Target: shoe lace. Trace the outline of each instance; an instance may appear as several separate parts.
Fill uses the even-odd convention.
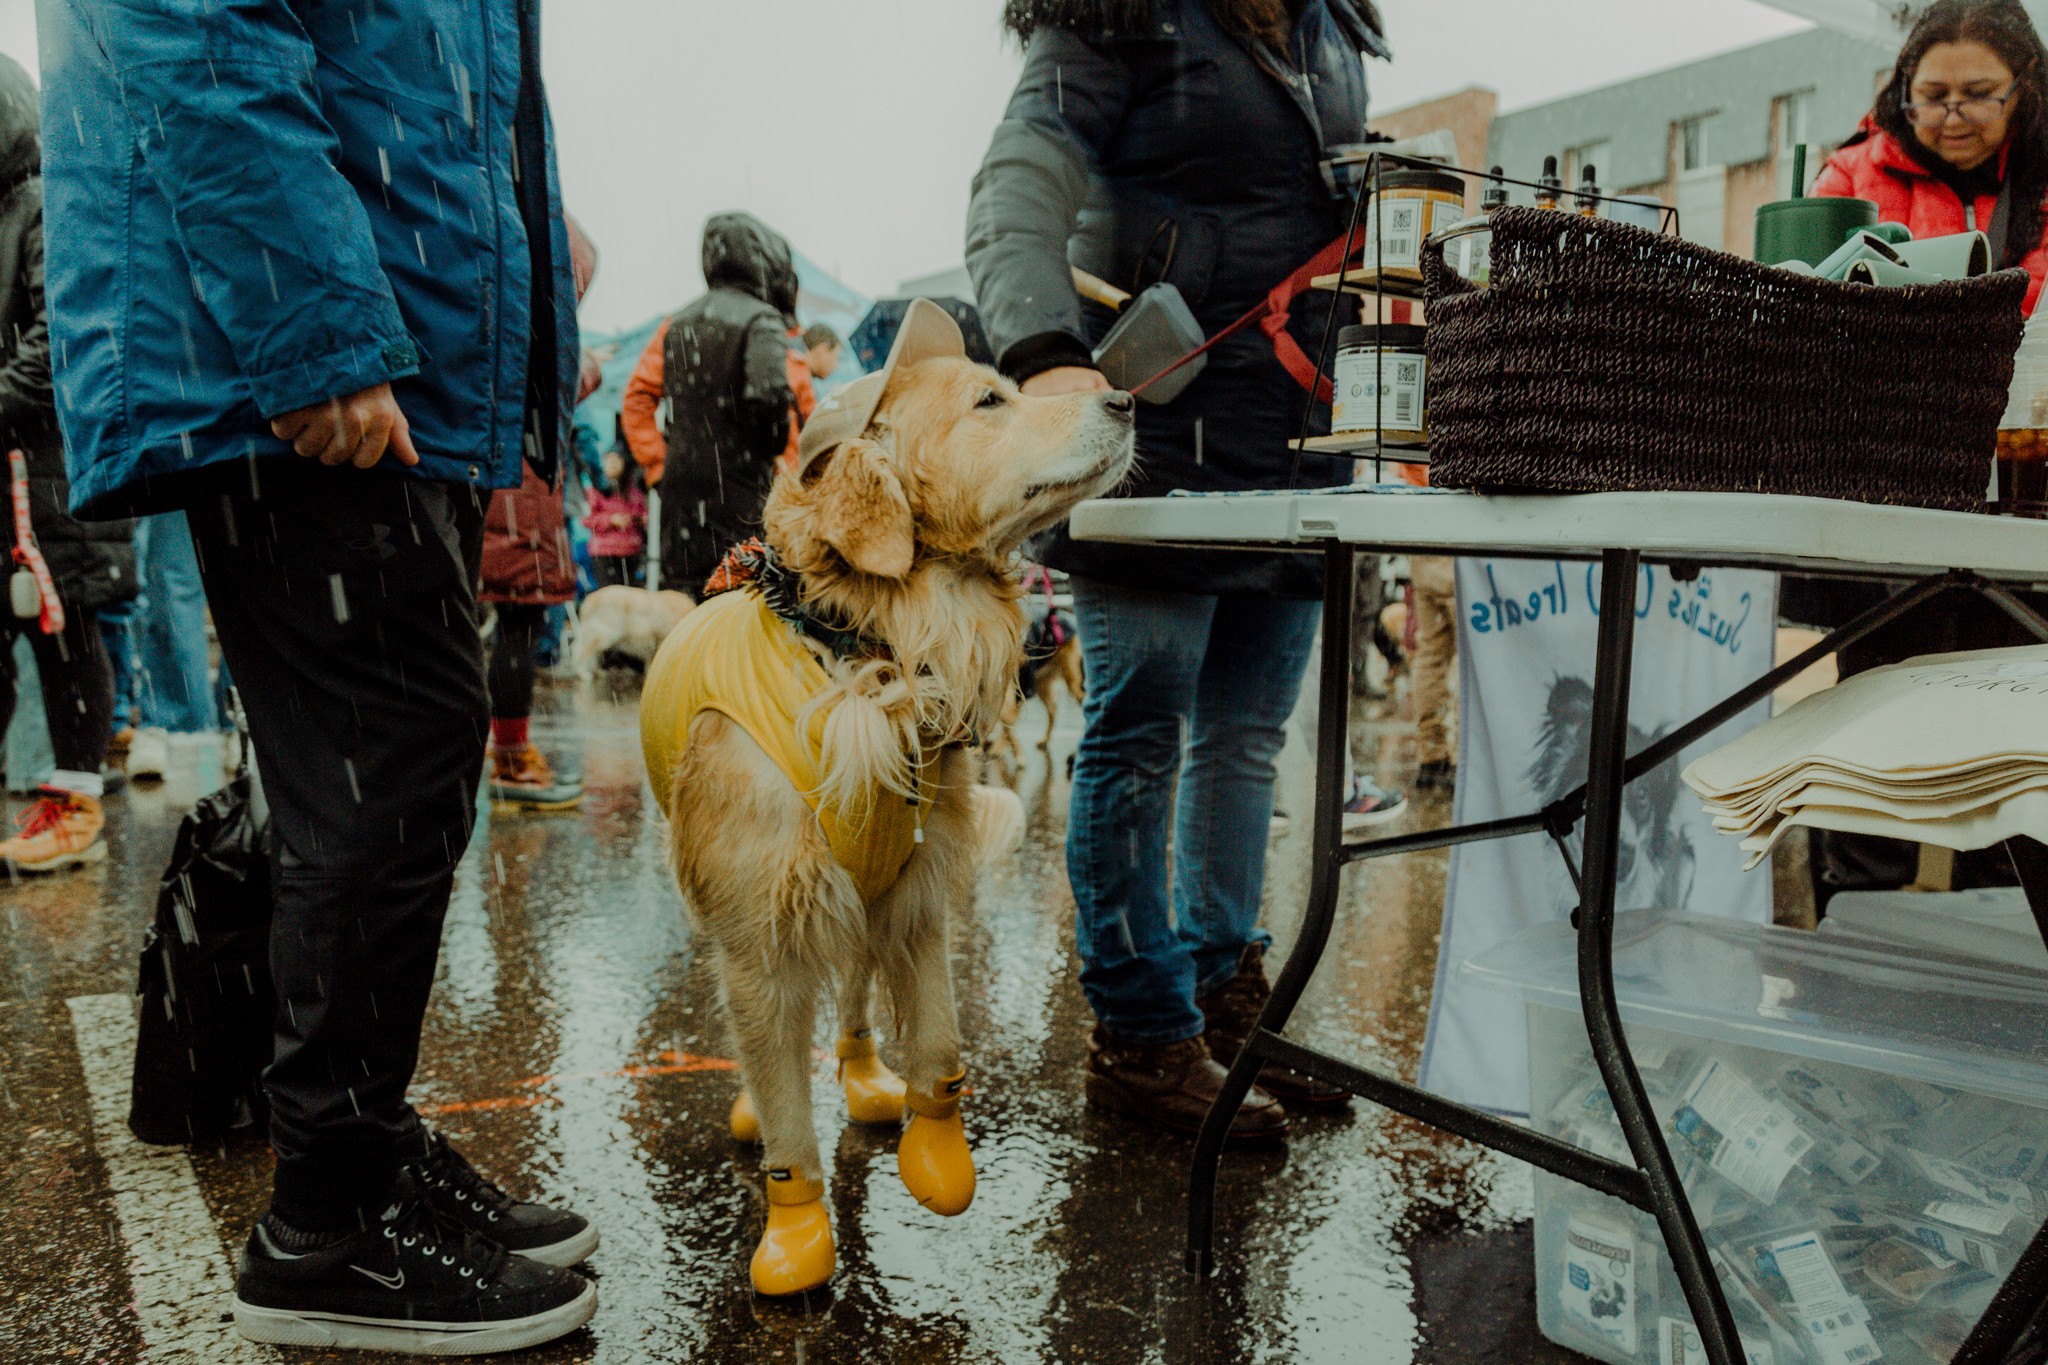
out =
[[[427,1188],[445,1191],[486,1218],[490,1223],[496,1223],[517,1202],[492,1181],[482,1176],[464,1156],[439,1132],[430,1132],[428,1155],[419,1163],[420,1177]]]
[[[43,797],[17,816],[15,822],[23,838],[33,838],[60,828],[72,809],[71,798],[51,795]]]
[[[426,1199],[414,1199],[382,1227],[384,1237],[391,1242],[400,1260],[413,1254],[456,1271],[463,1279],[472,1281],[478,1290],[487,1289],[511,1254],[503,1246],[471,1230]]]

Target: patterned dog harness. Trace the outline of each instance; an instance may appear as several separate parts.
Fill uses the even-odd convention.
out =
[[[844,659],[879,653],[857,633],[834,631],[796,609],[791,578],[756,541],[734,551],[707,586],[708,597],[668,637],[648,668],[639,711],[647,770],[659,804],[668,813],[671,780],[687,744],[690,725],[699,711],[717,711],[741,727],[788,779],[814,813],[836,861],[849,873],[864,903],[871,904],[895,884],[919,842],[936,792],[936,749],[918,755],[918,798],[915,802],[876,786],[862,810],[841,811],[821,804],[819,754],[826,715],[820,710],[800,734],[796,720],[804,705],[829,685],[830,677],[804,637],[808,635]],[[779,614],[778,603],[793,613]]]

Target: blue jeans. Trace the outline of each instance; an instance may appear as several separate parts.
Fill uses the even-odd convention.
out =
[[[114,685],[114,729],[118,730],[136,724],[137,687],[135,635],[136,602],[132,599],[101,610],[98,614],[98,624],[103,646],[108,657]]]
[[[1076,578],[1072,585],[1088,685],[1069,808],[1067,863],[1077,908],[1082,987],[1098,1019],[1118,1040],[1160,1044],[1199,1036],[1204,1024],[1195,999],[1233,978],[1246,945],[1271,941],[1258,926],[1277,756],[1317,630],[1317,602],[1148,592]],[[1168,828],[1174,848],[1169,909]]]
[[[185,513],[172,512],[141,518],[137,524],[137,546],[144,597],[137,611],[136,632],[140,724],[182,733],[211,732],[221,729],[219,712],[209,676],[210,659],[206,629],[206,601]]]

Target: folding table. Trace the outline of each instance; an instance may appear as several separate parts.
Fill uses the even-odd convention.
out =
[[[1187,1266],[1196,1275],[1211,1270],[1215,1178],[1228,1127],[1265,1061],[1292,1067],[1384,1106],[1625,1201],[1656,1217],[1710,1362],[1743,1365],[1737,1333],[1622,1030],[1611,967],[1618,836],[1624,785],[1657,767],[1821,658],[1953,592],[1982,593],[2047,643],[2048,627],[2011,590],[2048,582],[2048,522],[1767,494],[1633,492],[1562,496],[1486,496],[1465,492],[1354,486],[1347,489],[1098,500],[1075,510],[1071,531],[1079,539],[1320,553],[1325,568],[1311,888],[1300,935],[1200,1134],[1191,1173]],[[1329,942],[1343,867],[1365,859],[1541,831],[1553,838],[1578,887],[1580,997],[1588,1035],[1635,1164],[1618,1162],[1290,1040],[1283,1030]],[[1603,564],[1589,768],[1585,785],[1540,811],[1470,825],[1345,843],[1340,832],[1353,627],[1353,558],[1362,546],[1383,552],[1591,560]],[[1682,578],[1700,567],[1754,567],[1826,577],[1908,581],[1908,585],[1706,712],[1634,754],[1626,751],[1637,576],[1645,562],[1666,564]],[[1995,1365],[2035,1322],[2048,1295],[2048,1227],[2043,1227],[1954,1361],[1954,1365]],[[2048,848],[2027,839],[2009,842],[2043,933],[2048,936]],[[1582,865],[1574,865],[1566,837],[1583,817]]]

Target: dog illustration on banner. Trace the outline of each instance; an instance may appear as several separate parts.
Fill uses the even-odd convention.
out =
[[[1677,763],[1668,761],[1626,786],[1618,846],[1616,906],[1625,909],[1684,906],[1692,888],[1696,857],[1691,835],[1678,822],[1682,787]],[[1551,684],[1527,781],[1548,805],[1583,784],[1589,771],[1593,713],[1593,689],[1583,678],[1559,675]],[[1634,724],[1629,727],[1628,752],[1636,753],[1664,736],[1666,727],[1647,733]]]
[[[1459,773],[1454,819],[1461,824],[1522,817],[1543,809],[1584,783],[1590,761],[1601,568],[1584,562],[1469,558],[1458,560]],[[1529,1103],[1524,1002],[1480,985],[1462,964],[1529,933],[1567,923],[1578,898],[1571,871],[1549,838],[1533,834],[1460,845],[1451,852],[1435,992],[1419,1076],[1423,1086],[1448,1098],[1500,1113],[1526,1114]],[[1634,596],[1635,639],[1627,745],[1635,753],[1761,676],[1773,659],[1776,609],[1775,576],[1759,570],[1715,568],[1678,575],[1662,564],[1643,565]],[[1745,872],[1736,842],[1715,837],[1711,818],[1679,780],[1684,764],[1767,717],[1766,699],[1624,787],[1617,864],[1617,911],[1675,913],[1769,923],[1772,880]]]

